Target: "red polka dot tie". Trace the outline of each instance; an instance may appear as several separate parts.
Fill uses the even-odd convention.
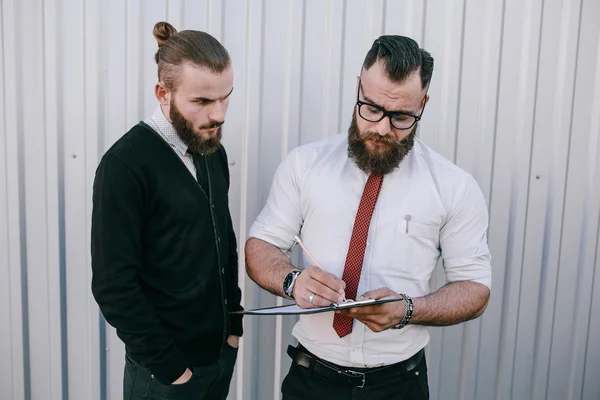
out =
[[[383,182],[383,175],[375,175],[371,174],[366,183],[358,209],[355,220],[342,278],[346,284],[345,294],[347,299],[355,299],[360,279],[369,227],[374,208]],[[336,314],[334,317],[333,327],[341,339],[352,331],[353,318],[347,316]]]

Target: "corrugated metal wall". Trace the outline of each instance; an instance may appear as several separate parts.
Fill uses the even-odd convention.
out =
[[[221,40],[232,53],[236,83],[223,136],[232,165],[231,207],[242,251],[247,230],[264,203],[275,168],[284,154],[294,147],[347,129],[354,101],[355,78],[371,41],[384,32],[410,35],[435,56],[436,68],[420,135],[431,146],[474,175],[484,191],[490,210],[490,243],[494,266],[492,301],[481,319],[452,328],[432,328],[432,342],[428,349],[432,399],[600,399],[600,232],[600,0],[328,0],[187,0],[1,0],[0,9],[0,399],[120,399],[124,347],[102,319],[90,292],[90,223],[92,179],[100,155],[133,124],[153,112],[156,67],[152,58],[157,46],[150,32],[155,21],[167,19],[179,29],[204,29]],[[294,319],[249,318],[230,397],[237,399],[276,399],[289,362],[285,353]],[[270,306],[277,301],[250,282],[241,269],[240,277],[246,307]],[[444,279],[440,270],[434,279],[439,287]]]

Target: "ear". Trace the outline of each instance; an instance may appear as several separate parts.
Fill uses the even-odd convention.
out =
[[[159,102],[162,106],[166,106],[170,105],[171,97],[172,94],[170,90],[161,82],[157,82],[155,86],[155,96]]]
[[[424,109],[430,98],[429,94],[426,94],[421,103],[420,108],[420,112],[422,113]]]

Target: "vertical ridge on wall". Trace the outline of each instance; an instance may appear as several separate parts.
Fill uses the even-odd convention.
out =
[[[341,20],[340,35],[341,36],[340,43],[340,54],[339,58],[340,68],[341,69],[345,59],[346,37],[345,39],[346,24],[346,20],[345,16],[347,12],[347,2],[342,0]],[[338,92],[338,122],[336,132],[343,132],[343,123],[342,119],[343,115],[343,97],[344,75],[339,73]]]
[[[538,50],[535,45],[539,40],[533,32],[540,31],[539,16],[541,12],[541,5],[536,1],[526,3],[524,8],[517,1],[507,0],[504,21],[511,29],[504,29],[501,68],[502,72],[498,110],[498,132],[502,132],[496,143],[497,154],[505,156],[495,158],[493,187],[504,188],[496,193],[496,198],[490,210],[490,225],[496,227],[490,234],[490,247],[496,261],[493,270],[500,281],[494,280],[494,290],[502,295],[501,321],[495,387],[495,398],[511,398],[513,362],[516,348],[514,339],[517,333],[517,319],[519,311],[518,297],[521,290],[521,274],[527,203],[531,148],[533,119],[535,84],[535,74],[537,70],[537,55]]]
[[[591,300],[591,305],[588,317],[589,322],[586,338],[586,356],[584,360],[584,372],[582,375],[582,398],[586,399],[591,398],[600,392],[600,380],[597,379],[597,371],[600,370],[600,343],[597,339],[596,333],[600,330],[600,297],[600,266],[600,212],[597,221],[598,226],[596,232],[597,240],[594,257],[594,271],[592,279],[593,286]],[[596,73],[596,82],[600,82],[600,46]],[[600,164],[598,164],[596,170],[596,176],[600,178]],[[600,130],[597,125],[593,134],[600,135]],[[600,148],[596,147],[596,151],[600,151]],[[596,184],[596,193],[599,187]],[[600,194],[596,197],[600,199]],[[599,84],[596,89],[600,88]],[[597,95],[600,91],[596,91]]]
[[[85,175],[85,244],[91,243],[91,224],[93,185],[96,168],[100,160],[99,156],[100,150],[98,137],[104,136],[104,106],[105,96],[101,82],[103,82],[103,27],[104,19],[102,11],[103,2],[93,1],[85,1],[83,9],[84,62],[85,100],[84,104],[85,110],[85,142],[85,163],[84,167]],[[102,334],[105,328],[96,313],[88,312],[87,316],[89,348],[87,354],[88,360],[95,360],[100,356],[105,359],[105,338]],[[92,393],[90,399],[98,400],[106,398],[106,376],[104,368],[106,362],[92,362],[88,372],[90,377],[88,387]],[[85,254],[86,266],[86,283],[87,289],[86,306],[87,310],[93,310],[96,306],[90,289],[92,276],[91,265],[91,252],[86,249]]]
[[[4,39],[6,35],[3,29],[4,25],[4,18],[3,3],[0,2],[0,38],[0,92],[0,206],[0,317],[6,321],[10,321],[12,305],[10,287],[9,239],[8,212],[8,198],[7,172],[8,168],[7,157],[7,132],[5,122],[5,68]],[[12,338],[12,327],[10,323],[0,324],[0,337],[6,338],[0,342],[0,354],[5,356],[0,358],[0,376],[4,376],[4,380],[0,382],[0,386],[4,392],[15,396],[12,379],[13,374],[12,369],[13,358],[11,346]]]
[[[477,353],[476,369],[477,373],[474,391],[472,398],[477,399],[486,395],[485,393],[495,386],[494,371],[498,367],[498,363],[491,363],[487,360],[498,358],[498,345],[483,345],[483,343],[491,343],[495,344],[499,343],[500,321],[496,318],[489,318],[484,314],[481,321],[481,327],[479,333],[479,347]],[[498,54],[498,68],[494,77],[496,85],[494,103],[493,137],[493,151],[491,157],[489,192],[484,194],[488,202],[488,211],[493,207],[494,192],[495,172],[497,151],[499,118],[500,87],[502,69],[501,68],[501,62],[503,55],[505,30],[506,0],[502,1],[499,25]],[[502,310],[502,305],[497,296],[492,296],[486,312],[495,315],[500,315]],[[494,289],[492,293],[496,292],[497,280],[493,275],[493,283]],[[491,219],[488,228],[488,241],[490,238],[489,233],[493,228]],[[493,260],[493,268],[496,268]]]
[[[26,315],[24,323],[24,335],[28,345],[24,355],[28,372],[25,383],[27,396],[27,385],[29,385],[30,395],[36,397],[49,391],[51,387],[51,374],[40,374],[49,367],[49,355],[47,338],[35,333],[47,330],[47,315],[45,311],[47,293],[44,289],[47,278],[47,266],[45,258],[45,239],[44,234],[45,210],[41,207],[35,207],[37,198],[45,202],[43,177],[32,163],[25,162],[31,158],[44,161],[43,148],[43,141],[36,140],[39,131],[44,133],[43,112],[25,119],[24,111],[27,104],[37,110],[43,110],[43,96],[38,96],[35,90],[43,85],[42,31],[42,3],[31,9],[27,19],[23,8],[19,9],[16,21],[23,30],[20,38],[22,42],[18,44],[18,59],[25,65],[30,65],[27,76],[22,72],[17,79],[19,83],[17,100],[21,107],[18,111],[20,121],[17,152],[20,186],[22,250],[22,275],[25,285],[23,303],[26,308]],[[31,386],[32,377],[39,377],[39,385]],[[42,229],[35,229],[35,224],[39,224]],[[35,272],[38,265],[42,267],[39,272]],[[40,294],[32,297],[33,293]]]
[[[1,1],[2,23],[2,93],[2,146],[3,172],[0,176],[3,180],[5,190],[0,201],[2,220],[6,221],[1,227],[4,236],[2,258],[2,288],[1,292],[5,294],[6,303],[2,302],[2,315],[8,323],[3,325],[2,332],[6,334],[0,348],[4,356],[0,357],[2,372],[0,382],[5,391],[16,398],[22,398],[29,394],[28,375],[28,366],[25,360],[27,342],[24,323],[26,322],[25,305],[22,301],[26,294],[21,273],[22,255],[20,217],[20,181],[17,154],[18,138],[13,132],[17,132],[18,88],[18,66],[16,47],[16,5],[14,1]]]
[[[24,398],[31,395],[31,379],[29,313],[28,267],[25,199],[25,176],[23,154],[23,135],[18,135],[11,144],[12,148],[7,157],[10,170],[14,171],[11,177],[15,180],[10,191],[16,193],[8,199],[13,202],[9,215],[13,217],[13,230],[11,235],[13,240],[13,252],[19,256],[11,262],[13,279],[11,287],[19,297],[13,298],[14,304],[13,312],[20,314],[18,319],[21,324],[14,333],[20,335],[15,344],[19,346],[16,352],[21,352],[21,359],[17,361],[20,368],[14,371],[22,379],[23,391]],[[17,27],[22,25],[23,13],[20,3],[12,2],[12,21],[5,21],[10,28],[8,38],[9,52],[14,60],[11,85],[7,89],[7,93],[10,93],[11,105],[15,105],[5,114],[10,120],[12,125],[7,131],[19,132],[23,131],[25,107],[21,85],[23,85],[24,76],[23,71],[16,67],[17,63],[24,63],[22,43],[17,37]]]
[[[59,233],[63,230],[61,207],[61,198],[59,180],[59,156],[57,151],[59,147],[56,96],[58,90],[57,77],[57,10],[54,3],[44,1],[42,6],[43,10],[43,19],[42,26],[43,38],[42,55],[44,68],[43,87],[44,112],[45,172],[46,172],[44,189],[46,193],[46,229],[47,251],[46,258],[48,265],[48,278],[45,284],[47,288],[47,309],[49,342],[50,361],[46,367],[51,371],[51,386],[49,392],[53,398],[65,398],[68,385],[68,372],[66,352],[66,305],[62,293],[64,289],[64,254],[61,250],[64,236]]]

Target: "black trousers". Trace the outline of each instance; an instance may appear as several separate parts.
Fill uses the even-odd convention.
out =
[[[312,372],[308,369],[293,362],[288,373],[282,384],[283,400],[386,400],[390,399],[397,400],[429,400],[429,390],[427,376],[427,369],[425,357],[421,361],[413,370],[406,372],[399,372],[390,379],[366,385],[362,388],[350,386],[329,380],[322,376]]]
[[[123,400],[189,400],[225,400],[228,394],[231,380],[237,356],[238,349],[225,345],[222,357],[216,363],[199,367],[194,367],[192,376],[188,382],[180,385],[165,385],[156,380],[148,369],[142,366],[126,355],[123,390]]]

